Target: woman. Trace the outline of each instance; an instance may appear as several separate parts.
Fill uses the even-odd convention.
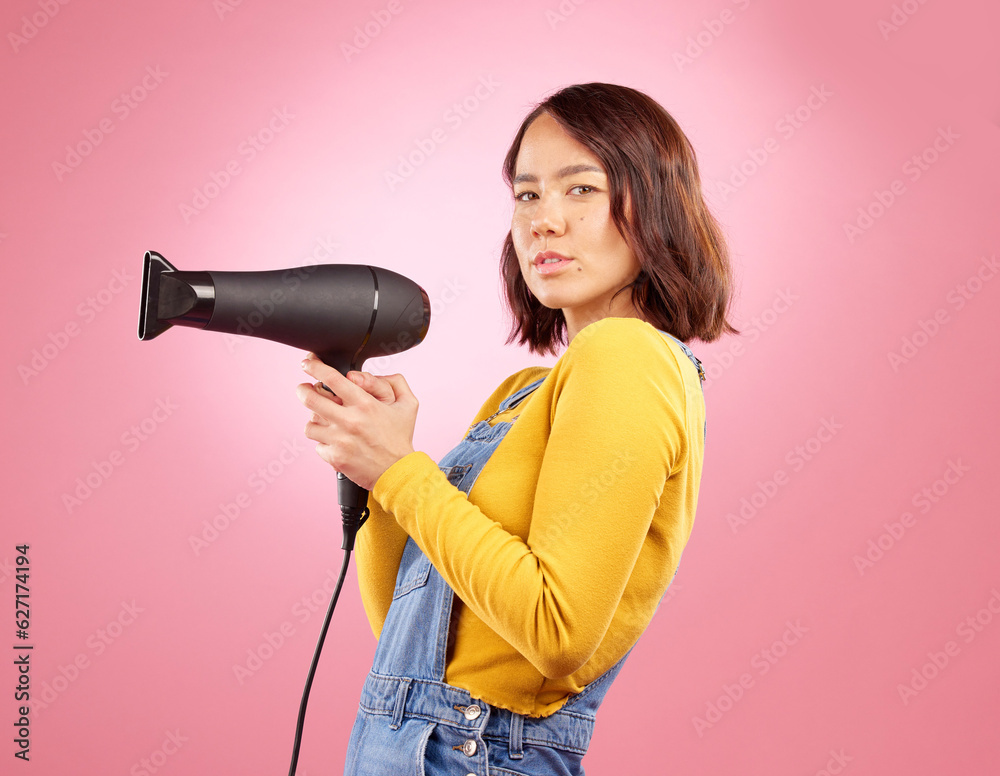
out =
[[[328,385],[337,398],[307,383],[298,387],[301,401],[314,415],[306,430],[323,459],[371,492],[371,516],[358,538],[358,573],[363,602],[379,644],[349,745],[347,774],[580,774],[598,705],[673,578],[692,527],[701,475],[705,424],[701,365],[682,342],[696,337],[708,342],[734,330],[725,317],[732,287],[727,252],[717,224],[703,203],[693,149],[672,118],[648,96],[626,87],[590,83],[563,89],[540,104],[524,121],[505,159],[504,173],[514,198],[514,212],[502,256],[502,272],[514,323],[510,339],[542,354],[568,346],[553,368],[527,368],[506,379],[483,405],[464,440],[438,464],[411,446],[418,402],[401,376],[341,375],[311,357],[303,365],[309,376]]]

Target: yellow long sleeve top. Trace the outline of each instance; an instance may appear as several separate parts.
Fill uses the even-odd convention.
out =
[[[402,551],[410,535],[455,593],[445,681],[488,703],[530,716],[548,716],[614,664],[632,647],[647,626],[675,572],[694,520],[702,466],[705,411],[697,370],[675,341],[638,319],[608,318],[581,329],[552,368],[530,367],[511,376],[496,389],[473,420],[473,424],[491,417],[505,397],[544,376],[544,381],[522,403],[499,415],[493,423],[518,418],[485,466],[468,496],[449,482],[434,460],[422,452],[409,453],[384,472],[370,492],[371,517],[358,536],[357,563],[362,600],[375,635],[379,636],[390,605]]]

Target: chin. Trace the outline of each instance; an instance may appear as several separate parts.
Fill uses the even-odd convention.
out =
[[[532,296],[544,307],[553,310],[560,310],[571,305],[571,300],[560,298],[551,294],[547,294],[542,296],[537,295],[532,292]]]

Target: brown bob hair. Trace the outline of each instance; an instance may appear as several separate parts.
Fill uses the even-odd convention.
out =
[[[512,187],[518,153],[527,128],[540,114],[549,113],[567,133],[597,156],[608,175],[611,218],[639,261],[641,269],[636,280],[619,291],[630,289],[633,303],[648,322],[685,342],[697,338],[708,343],[727,333],[739,333],[726,318],[734,286],[728,251],[720,226],[703,201],[695,151],[670,113],[647,95],[629,87],[599,83],[568,86],[545,99],[524,120],[507,152],[503,168],[504,180]],[[533,353],[554,353],[565,342],[566,325],[562,310],[546,308],[527,289],[509,231],[503,245],[500,270],[513,323],[507,343],[527,344]]]

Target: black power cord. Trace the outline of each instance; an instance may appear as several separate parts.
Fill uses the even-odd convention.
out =
[[[339,578],[324,620],[306,681],[297,719],[289,776],[295,776],[309,695],[327,633],[347,572],[357,533],[368,517],[369,513],[367,506],[360,507],[342,505],[343,541],[344,556]],[[350,482],[339,473],[338,480],[345,482]],[[367,499],[367,491],[363,491],[365,499]]]

